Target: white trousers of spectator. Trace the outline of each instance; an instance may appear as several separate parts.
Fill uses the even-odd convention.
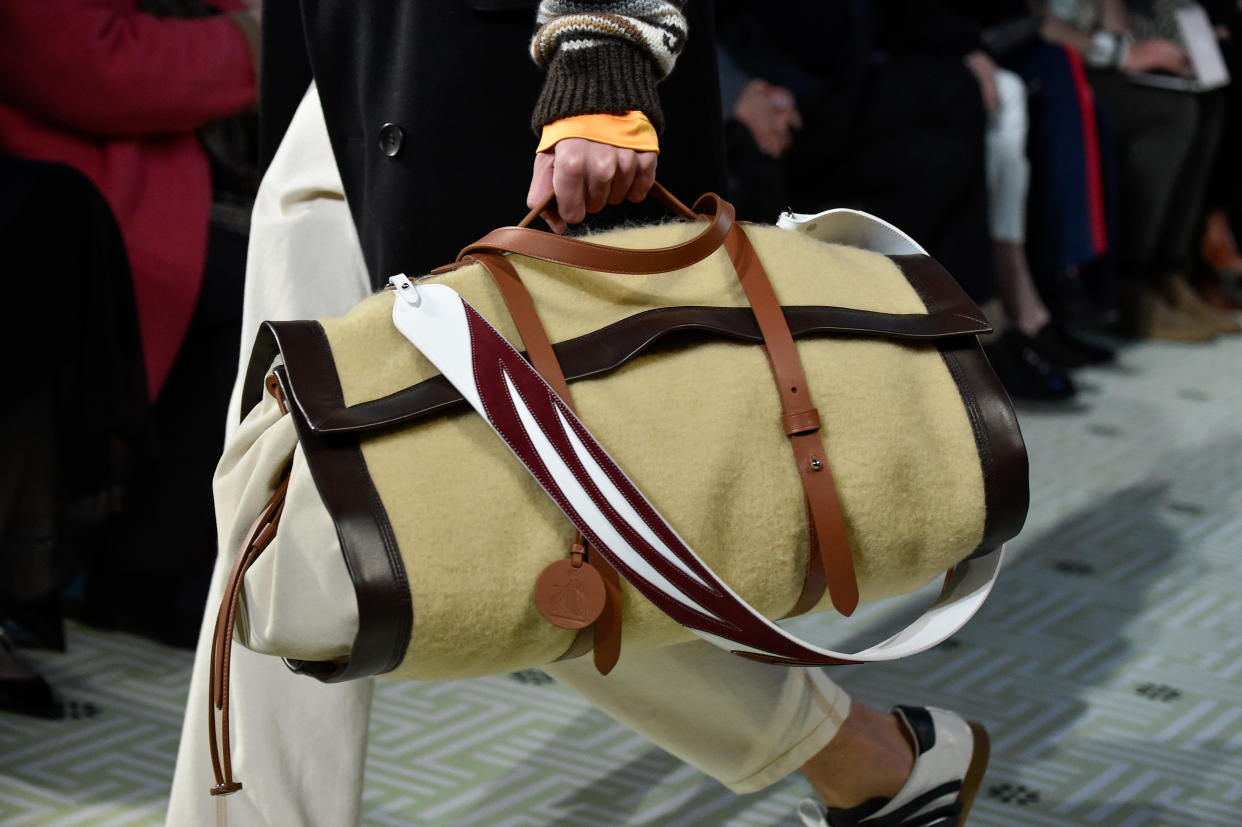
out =
[[[996,76],[998,108],[986,134],[986,168],[990,207],[991,234],[994,241],[1022,244],[1025,240],[1026,207],[1030,176],[1027,152],[1028,116],[1026,87],[1020,76],[1010,70],[998,69]]]
[[[222,555],[216,566],[194,666],[167,821],[175,827],[227,824],[249,827],[341,827],[359,824],[372,680],[326,685],[291,673],[280,659],[234,647],[231,673],[233,768],[245,787],[233,795],[214,799],[207,791],[214,784],[207,739],[210,636],[232,555]],[[758,791],[792,773],[830,742],[848,713],[851,699],[819,670],[765,666],[733,656],[705,643],[694,642],[623,658],[606,678],[597,674],[589,658],[547,666],[545,671],[618,721],[739,793]],[[260,321],[265,320],[337,316],[370,293],[369,279],[332,155],[315,86],[310,87],[261,185],[252,221],[243,321],[241,377]],[[239,420],[239,395],[235,389],[230,415],[230,434]]]

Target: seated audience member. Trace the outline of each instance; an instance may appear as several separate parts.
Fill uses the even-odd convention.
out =
[[[10,627],[11,635],[0,625],[0,710],[50,717],[60,714],[50,688],[15,652],[17,645],[59,650],[65,646],[58,595],[96,548],[116,507],[115,487],[121,475],[113,444],[133,437],[147,408],[136,316],[123,245],[113,215],[96,188],[81,173],[63,164],[31,161],[0,153],[0,176],[5,196],[0,202],[0,243],[7,271],[6,298],[15,312],[0,330],[0,350],[14,357],[5,361],[5,392],[0,398],[0,623]],[[52,300],[56,313],[41,312]],[[23,325],[23,313],[38,321]]]
[[[1202,265],[1195,284],[1204,299],[1220,310],[1242,310],[1242,257],[1236,240],[1242,232],[1242,160],[1238,149],[1242,144],[1242,40],[1242,7],[1233,0],[1203,0],[1202,4],[1208,12],[1215,26],[1219,45],[1233,82],[1222,91],[1228,103],[1224,132],[1210,178],[1207,196],[1207,208],[1200,246]]]
[[[1207,341],[1219,334],[1242,329],[1230,314],[1207,305],[1187,282],[1212,167],[1221,136],[1225,112],[1224,95],[1155,88],[1135,81],[1134,76],[1141,73],[1192,74],[1186,50],[1166,34],[1155,36],[1154,6],[1132,13],[1122,0],[1051,0],[1044,36],[1077,50],[1088,65],[1091,86],[1115,123],[1120,149],[1120,206],[1121,320],[1123,332],[1140,337],[1181,341]]]
[[[987,169],[991,203],[990,216],[998,270],[998,289],[1007,315],[1021,340],[1054,363],[1069,369],[1109,361],[1114,357],[1111,350],[1089,343],[1072,333],[1067,325],[1054,318],[1037,290],[1027,253],[1027,207],[1029,199],[1031,165],[1027,157],[1029,126],[1026,85],[1015,72],[998,67],[993,74],[997,101],[994,114],[987,131]]]
[[[141,339],[141,357],[151,412],[145,430],[131,441],[133,469],[123,514],[109,548],[96,555],[85,591],[87,617],[173,641],[194,639],[215,549],[210,480],[223,438],[224,416],[238,341],[245,237],[212,229],[212,177],[199,132],[207,124],[253,107],[256,97],[257,17],[239,0],[219,0],[228,12],[186,20],[141,12],[134,0],[0,0],[0,150],[15,157],[63,163],[81,172],[104,197],[123,238]],[[200,12],[195,1],[152,0],[163,11]]]
[[[1215,98],[1217,102],[1204,104],[1222,109],[1220,135],[1210,163],[1203,207],[1195,215],[1202,221],[1198,254],[1203,265],[1196,274],[1190,271],[1195,263],[1192,249],[1190,265],[1184,275],[1199,295],[1190,297],[1193,304],[1199,297],[1211,306],[1229,312],[1242,307],[1229,299],[1225,287],[1242,275],[1242,257],[1238,253],[1229,224],[1230,202],[1236,200],[1237,172],[1237,109],[1238,83],[1234,82],[1221,89],[1205,94],[1208,99]],[[1232,30],[1241,31],[1242,11],[1227,0],[1210,0],[1206,3],[1197,3],[1192,0],[1132,0],[1130,17],[1135,36],[1140,39],[1162,38],[1181,44],[1181,29],[1177,19],[1178,10],[1196,5],[1202,7],[1214,24],[1217,44],[1228,67],[1232,63],[1231,77],[1237,78],[1236,46],[1232,40]],[[1178,284],[1177,289],[1184,293],[1190,288]]]
[[[734,197],[742,214],[768,221],[788,203],[805,212],[845,205],[863,208],[907,230],[951,271],[999,330],[986,345],[994,366],[1011,393],[1024,398],[1061,399],[1074,395],[1073,384],[1063,367],[1048,358],[1064,337],[1058,336],[1025,267],[1010,255],[1023,234],[1011,228],[1022,215],[1005,217],[1011,237],[994,244],[989,219],[989,171],[993,192],[1025,177],[1020,143],[1008,138],[1009,154],[996,137],[989,170],[984,136],[997,111],[996,66],[980,47],[977,29],[927,0],[874,0],[870,2],[806,2],[789,4],[779,16],[757,3],[737,3],[720,9],[720,56],[724,110],[736,119],[727,130]],[[1020,99],[1011,99],[1010,112],[1019,112],[1017,131],[1024,129]],[[1024,183],[1005,203],[1025,200]],[[1007,326],[1002,299],[1014,315]],[[1004,256],[999,274],[997,252]]]
[[[1034,282],[1053,310],[1053,330],[1074,343],[1059,359],[1069,367],[1111,360],[1113,352],[1085,342],[1071,332],[1076,325],[1094,326],[1115,315],[1115,288],[1110,250],[1111,216],[1115,215],[1115,143],[1106,114],[1099,110],[1088,86],[1082,61],[1076,52],[1044,40],[1039,32],[1046,10],[1027,0],[941,0],[945,6],[979,26],[982,42],[1001,66],[1018,74],[1028,87],[1026,152],[1030,168],[1025,252]]]

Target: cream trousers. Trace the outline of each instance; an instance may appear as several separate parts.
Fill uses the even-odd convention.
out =
[[[198,647],[166,823],[180,827],[218,824],[217,819],[246,827],[335,827],[359,823],[372,681],[328,685],[290,673],[281,660],[234,647],[231,680],[233,700],[233,765],[245,788],[219,800],[207,794],[213,783],[206,730],[210,636],[232,555],[224,554],[217,563]],[[625,657],[608,677],[599,676],[588,658],[546,667],[545,671],[618,721],[739,793],[758,791],[794,772],[832,739],[850,709],[850,698],[819,670],[767,666],[735,657],[701,641]],[[244,305],[241,377],[260,321],[268,319],[314,318],[340,314],[370,293],[369,280],[330,147],[315,86],[310,87],[261,185],[252,221]],[[236,388],[230,412],[230,432],[239,420],[239,395]]]

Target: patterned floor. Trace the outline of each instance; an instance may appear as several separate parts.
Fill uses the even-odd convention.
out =
[[[1242,818],[1242,519],[1242,338],[1203,346],[1142,345],[1126,349],[1119,367],[1082,372],[1083,401],[1072,410],[1022,409],[1021,418],[1032,458],[1033,511],[999,586],[982,615],[948,645],[899,664],[832,672],[858,698],[883,706],[899,699],[968,709],[989,725],[994,737],[994,757],[972,825],[1237,826]],[[768,827],[797,824],[792,809],[809,788],[794,778],[762,793],[738,798],[603,717],[535,671],[469,682],[418,685],[386,682],[378,693],[367,778],[366,825],[457,825],[589,827],[616,825]],[[68,702],[66,719],[49,723],[0,714],[0,826],[161,824],[175,748],[190,655],[124,636],[73,628],[69,653],[36,658]],[[883,606],[846,628],[824,615],[798,625],[849,639],[895,622],[909,607]]]

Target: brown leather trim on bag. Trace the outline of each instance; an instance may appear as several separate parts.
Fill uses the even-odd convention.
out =
[[[243,419],[261,400],[261,396],[266,386],[266,380],[274,360],[280,353],[279,346],[271,330],[265,325],[261,325],[247,365],[242,387],[240,410],[240,418]]]
[[[567,380],[571,382],[607,373],[624,365],[669,336],[702,334],[761,344],[763,339],[749,307],[672,307],[645,311],[581,337],[551,346]],[[784,307],[784,314],[794,338],[822,335],[850,335],[919,341],[987,332],[987,322],[948,312],[933,314],[887,314],[832,307]],[[437,414],[465,402],[448,381],[438,376],[385,397],[348,407],[328,407],[311,398],[300,403],[312,428],[321,434],[383,429],[423,416]],[[301,368],[317,370],[313,364],[296,363],[288,365],[296,387],[300,384]]]
[[[845,616],[852,614],[860,599],[848,535],[833,477],[819,431],[820,421],[812,400],[802,363],[784,313],[761,261],[742,227],[738,226],[730,234],[725,245],[763,335],[764,345],[781,400],[783,425],[794,452],[796,464],[810,514],[809,529],[810,546],[803,590],[791,614],[802,614],[813,608],[823,596],[825,585],[835,609]]]
[[[335,525],[341,549],[354,586],[358,605],[359,627],[348,662],[286,661],[292,669],[330,683],[389,672],[401,662],[410,640],[414,612],[404,566],[387,515],[367,470],[357,434],[319,434],[307,425],[304,404],[345,405],[327,338],[318,322],[301,321],[264,324],[276,339],[287,364],[319,365],[320,369],[301,373],[294,393],[284,365],[275,369],[286,393],[297,434],[317,490]],[[370,553],[375,549],[384,549],[384,554]]]
[[[962,395],[974,433],[984,479],[986,514],[982,541],[971,557],[988,553],[1018,534],[1024,524],[1029,506],[1029,474],[1028,459],[1016,415],[1008,396],[974,336],[961,336],[939,344],[941,354]],[[963,293],[935,260],[925,256],[893,256],[931,313],[961,310]]]
[[[974,341],[957,347],[947,343],[941,346],[941,353],[962,394],[972,419],[984,478],[986,512],[983,539],[970,557],[977,557],[992,551],[1018,535],[1025,522],[1029,507],[1029,468],[1027,454],[1015,412],[1004,389],[979,345]]]

